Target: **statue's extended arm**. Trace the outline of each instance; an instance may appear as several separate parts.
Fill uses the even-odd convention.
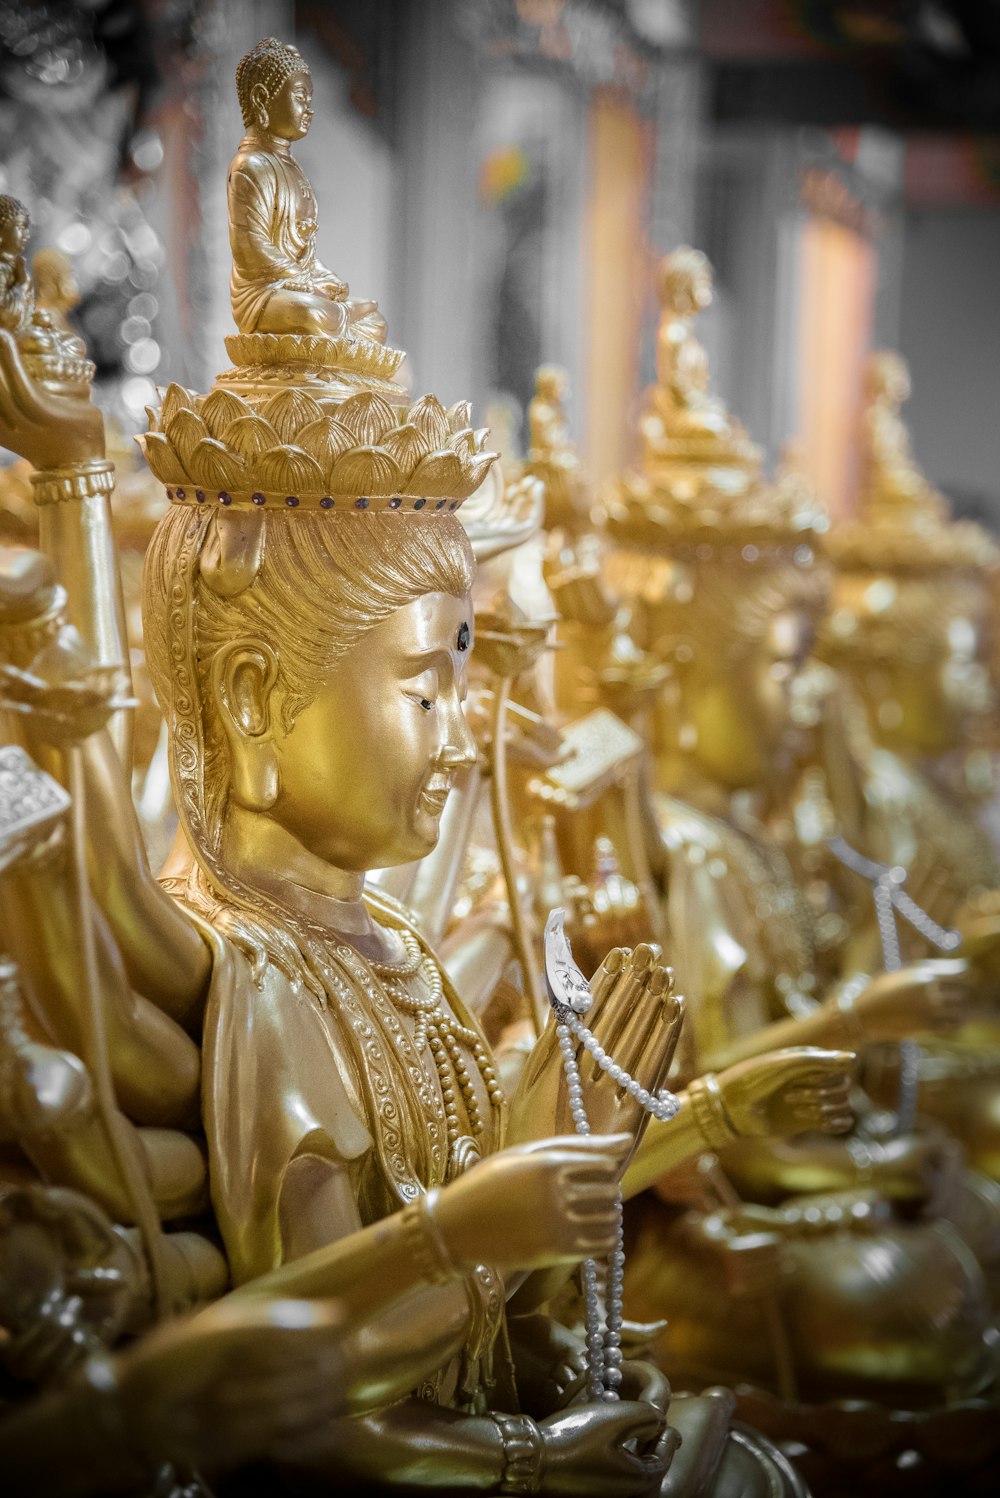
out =
[[[735,1140],[775,1139],[810,1131],[841,1133],[850,1127],[852,1116],[848,1098],[853,1055],[847,1051],[826,1051],[804,1046],[766,1054],[736,1064],[717,1075],[700,1076],[681,1095],[681,1111],[667,1123],[652,1122],[622,1183],[625,1197],[633,1196],[701,1152],[726,1150]]]
[[[83,949],[81,915],[73,874],[58,852],[41,869],[15,863],[0,876],[3,910],[0,927],[3,943],[20,968],[30,1008],[46,1037],[78,1054],[87,1055],[80,956]],[[100,996],[113,1079],[120,1104],[136,1123],[190,1127],[197,1122],[200,1067],[198,1048],[176,1023],[131,988],[113,940],[98,911],[92,912]]]

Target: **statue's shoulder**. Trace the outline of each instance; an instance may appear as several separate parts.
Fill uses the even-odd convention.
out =
[[[230,183],[238,180],[251,181],[260,184],[275,180],[277,175],[275,158],[272,153],[249,141],[241,143],[231,161],[228,174]]]

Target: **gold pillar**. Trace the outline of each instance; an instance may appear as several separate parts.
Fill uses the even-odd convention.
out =
[[[641,318],[651,262],[647,230],[655,128],[615,91],[600,88],[594,92],[589,115],[590,180],[584,222],[585,288],[584,306],[587,323],[587,346],[585,355],[587,459],[589,469],[598,482],[621,470],[627,459],[627,414],[636,393]]]

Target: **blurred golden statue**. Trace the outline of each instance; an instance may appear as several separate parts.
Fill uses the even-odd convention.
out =
[[[945,502],[914,463],[898,407],[909,388],[908,370],[899,355],[877,354],[869,364],[865,384],[867,403],[861,425],[862,475],[858,518],[834,526],[829,549],[836,566],[833,598],[821,632],[820,653],[840,671],[850,699],[836,703],[819,762],[833,826],[865,858],[907,871],[906,888],[937,923],[964,932],[964,952],[989,983],[997,970],[1000,924],[997,919],[1000,865],[987,835],[946,782],[943,767],[996,712],[991,667],[996,585],[1000,556],[996,541],[975,523],[951,519]],[[1000,1181],[1000,1141],[996,1121],[1000,1058],[1000,1031],[984,988],[981,1004],[953,1037],[922,1037],[917,1063],[920,1109],[941,1120],[961,1139],[974,1166]],[[878,941],[872,903],[861,899],[854,881],[854,941],[870,948]],[[901,924],[902,951],[911,955],[927,949],[925,936]]]
[[[556,365],[545,365],[536,370],[534,394],[528,408],[529,432],[529,451],[525,470],[545,484],[546,521],[549,529],[562,528],[572,529],[585,519],[579,458],[569,435],[565,407],[569,386],[567,372]]]
[[[952,1021],[976,989],[963,960],[925,960],[893,973],[841,971],[819,947],[815,918],[784,857],[752,815],[752,796],[774,776],[790,726],[791,694],[825,603],[828,583],[820,558],[827,519],[795,471],[772,484],[746,467],[742,442],[716,443],[714,454],[696,462],[678,437],[676,462],[665,460],[675,430],[665,416],[661,446],[606,494],[607,536],[618,545],[604,561],[607,580],[629,606],[635,644],[669,667],[670,679],[649,710],[652,794],[645,811],[649,860],[660,881],[676,971],[688,999],[690,1026],[680,1079],[794,1044],[857,1047]],[[861,1098],[862,1121],[847,1139],[739,1139],[718,1128],[719,1164],[694,1182],[667,1178],[640,1207],[627,1282],[634,1315],[669,1317],[662,1355],[689,1378],[747,1379],[783,1395],[817,1399],[861,1391],[888,1404],[943,1396],[959,1377],[971,1389],[984,1355],[985,1285],[964,1241],[938,1221],[936,1153],[918,1138],[899,1136]],[[948,1283],[954,1320],[911,1322],[909,1305],[916,1284]],[[894,1218],[892,1200],[927,1215],[911,1225]]]
[[[54,327],[66,334],[72,334],[73,330],[67,317],[80,302],[80,293],[72,263],[67,255],[55,248],[41,248],[34,254],[32,261],[32,275],[37,306],[44,309],[50,314]]]
[[[708,358],[692,327],[694,318],[712,303],[712,268],[702,252],[683,246],[660,261],[658,286],[661,309],[656,346],[657,381],[649,393],[647,407],[639,421],[644,465],[651,471],[661,462],[671,465],[675,482],[683,478],[687,459],[694,465],[686,476],[691,483],[704,465],[718,461],[725,468],[724,484],[744,482],[760,468],[760,456],[741,425],[732,417],[721,400],[709,393]]]

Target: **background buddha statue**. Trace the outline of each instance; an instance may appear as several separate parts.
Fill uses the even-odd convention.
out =
[[[67,255],[55,248],[41,248],[32,257],[32,274],[37,305],[49,312],[55,327],[65,334],[72,334],[74,330],[69,321],[69,315],[80,302],[80,293],[72,262]]]
[[[951,1018],[964,992],[965,963],[931,962],[894,974],[860,979],[848,991],[816,971],[813,914],[780,850],[742,806],[775,771],[789,726],[791,693],[823,609],[828,581],[818,560],[826,520],[796,475],[775,486],[747,475],[738,462],[728,485],[706,467],[694,484],[691,463],[681,456],[675,469],[658,458],[608,492],[606,576],[628,605],[636,644],[670,666],[670,680],[653,707],[649,856],[660,878],[676,971],[688,998],[694,1053],[684,1051],[684,1064],[697,1070],[785,1044],[847,1044],[911,1033],[917,1015]],[[809,1398],[875,1385],[884,1360],[870,1351],[883,1340],[903,1351],[881,1395],[923,1399],[929,1389],[945,1390],[958,1366],[971,1378],[981,1355],[984,1282],[963,1241],[940,1225],[903,1226],[871,1192],[880,1187],[926,1206],[934,1198],[923,1151],[879,1148],[866,1126],[849,1140],[718,1141],[724,1175],[663,1182],[657,1189],[672,1209],[647,1198],[633,1222],[638,1244],[630,1259],[630,1303],[638,1316],[668,1315],[663,1356],[692,1376],[746,1377],[787,1393],[794,1383]],[[953,1286],[960,1313],[950,1330],[902,1325],[901,1309],[912,1285],[939,1274]],[[894,1265],[884,1285],[868,1278],[871,1233]],[[801,1192],[815,1193],[808,1211],[820,1238],[803,1234]],[[717,1316],[722,1283],[742,1294]],[[741,1198],[769,1203],[769,1211],[740,1210]],[[768,1305],[776,1274],[783,1290]]]
[[[544,482],[546,493],[546,523],[549,530],[560,528],[571,530],[585,522],[585,503],[580,461],[569,435],[565,407],[569,391],[568,374],[556,365],[543,365],[536,371],[534,394],[528,406],[529,450],[525,471]]]
[[[384,342],[386,327],[375,302],[350,298],[348,285],[326,269],[316,255],[317,205],[312,186],[291,153],[292,144],[307,134],[312,118],[312,86],[309,68],[295,48],[267,37],[242,58],[237,70],[237,89],[246,132],[229,169],[228,187],[230,236],[233,257],[231,291],[233,316],[241,333],[357,335]]]
[[[656,346],[656,382],[649,392],[646,406],[639,423],[645,467],[652,468],[658,461],[671,462],[675,469],[689,459],[692,465],[688,478],[693,485],[704,465],[719,460],[726,465],[729,483],[737,482],[760,467],[760,456],[740,424],[730,414],[723,403],[709,392],[708,358],[692,327],[695,317],[712,303],[712,270],[706,256],[695,248],[681,247],[659,262],[658,288],[661,310]]]
[[[991,672],[994,629],[994,582],[1000,557],[993,539],[972,522],[956,522],[910,457],[908,437],[896,411],[908,387],[906,367],[896,355],[875,355],[866,384],[868,403],[862,423],[862,480],[859,517],[834,527],[829,541],[836,576],[831,604],[820,633],[820,652],[838,671],[863,716],[847,747],[830,731],[821,761],[833,824],[864,856],[907,869],[907,888],[936,922],[966,931],[969,952],[992,985],[997,947],[996,896],[1000,875],[995,850],[970,809],[947,785],[940,769],[995,708]],[[1000,1180],[1000,1159],[994,1122],[999,1036],[992,1003],[953,1037],[927,1039],[920,1059],[920,1108],[945,1122],[965,1144],[971,1164]],[[875,944],[875,923],[870,902],[854,900],[855,928]],[[899,940],[910,955],[926,950],[926,940],[903,924]]]

